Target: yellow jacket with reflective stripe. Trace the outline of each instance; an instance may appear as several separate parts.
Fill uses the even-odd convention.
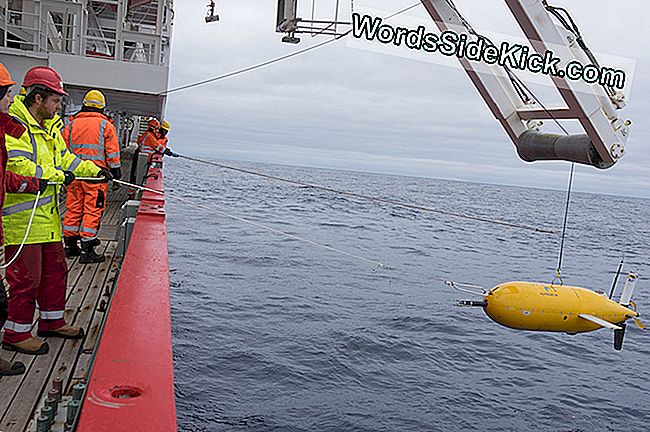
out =
[[[58,205],[58,196],[61,184],[65,178],[62,170],[71,171],[77,176],[95,177],[100,169],[90,161],[82,161],[68,150],[60,132],[63,122],[58,116],[51,120],[46,120],[42,127],[23,103],[24,96],[17,96],[9,112],[28,129],[18,139],[6,135],[6,146],[8,155],[7,170],[20,175],[36,177],[59,183],[59,185],[50,185],[39,200],[29,235],[26,244],[47,243],[61,241],[61,223]],[[2,213],[5,236],[4,245],[16,245],[22,242],[32,210],[36,195],[7,193]]]

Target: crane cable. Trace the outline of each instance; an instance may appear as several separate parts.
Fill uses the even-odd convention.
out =
[[[407,203],[385,198],[371,196],[362,194],[333,188],[316,184],[303,182],[284,178],[254,171],[183,155],[177,155],[185,159],[230,170],[279,181],[299,186],[322,190],[338,194],[391,205],[449,216],[493,224],[514,228],[549,234],[556,234],[557,232],[549,229],[514,223],[498,220],[494,220],[482,217],[446,211],[414,204]]]
[[[562,270],[563,258],[568,218],[574,175],[575,162],[571,163],[567,192],[561,237],[558,255],[558,262],[555,276],[551,282],[552,285],[556,280],[563,286]],[[566,136],[571,135],[568,131],[527,85],[512,71],[504,67],[518,94],[519,94],[519,87],[523,88],[528,94],[549,116],[559,128],[563,131]],[[467,29],[469,33],[486,40],[490,43],[492,43],[489,39],[477,33],[459,11],[452,0],[445,0],[458,16],[461,22]],[[567,11],[565,11],[571,22],[574,28],[573,32],[579,36],[580,32]],[[527,102],[527,98],[522,98],[525,104]]]
[[[113,179],[112,181],[119,184],[160,195],[169,196],[179,201],[187,203],[195,207],[241,222],[296,240],[331,251],[353,258],[375,265],[378,268],[383,268],[392,269],[381,262],[377,261],[327,245],[323,244],[292,234],[270,227],[266,225],[243,218],[225,213],[214,208],[205,206],[188,199],[180,197],[172,193],[166,193],[162,191],[145,187],[119,180]]]
[[[289,59],[319,48],[329,44],[347,36],[353,31],[351,29],[343,33],[325,41],[269,60],[234,71],[214,77],[192,83],[166,90],[157,94],[157,96],[164,96],[176,92],[200,86],[228,78],[238,75]],[[398,11],[382,19],[387,20],[403,13],[420,5],[419,2]]]

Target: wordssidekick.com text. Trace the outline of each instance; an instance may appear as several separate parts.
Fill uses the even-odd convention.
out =
[[[626,72],[620,69],[585,64],[575,59],[568,62],[561,68],[562,58],[556,57],[550,49],[543,54],[532,52],[529,46],[514,44],[503,41],[497,46],[486,38],[480,36],[472,40],[468,34],[448,30],[438,34],[427,32],[423,25],[415,29],[387,25],[382,18],[353,13],[352,32],[354,37],[358,39],[364,38],[369,41],[375,41],[396,46],[405,46],[410,49],[432,53],[438,53],[448,57],[454,56],[476,62],[482,62],[489,65],[496,65],[511,69],[526,70],[533,73],[577,81],[581,80],[588,84],[598,84],[620,90],[624,89],[626,82]]]

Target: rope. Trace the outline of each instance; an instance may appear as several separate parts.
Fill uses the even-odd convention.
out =
[[[272,59],[247,67],[221,75],[211,78],[170,89],[156,94],[159,96],[167,95],[176,92],[200,86],[238,75],[251,71],[298,56],[305,53],[319,48],[329,44],[347,36],[353,31],[351,29],[339,35],[337,35],[333,38],[306,48]],[[407,7],[384,18],[386,20],[403,13],[420,5],[420,3],[413,4],[415,5]]]
[[[569,209],[570,204],[575,163],[571,163],[570,173],[568,185],[562,232],[558,256],[558,263],[555,276],[551,283],[553,284],[557,279],[562,286],[563,284],[562,274],[561,274]],[[570,135],[568,131],[550,111],[546,107],[542,102],[528,86],[508,68],[504,67],[514,86],[517,92],[521,97],[520,88],[523,88],[548,115],[561,130],[568,136]],[[479,34],[474,30],[470,24],[462,15],[456,7],[452,0],[446,0],[446,2],[454,11],[459,17],[461,22],[467,28],[468,32],[493,44],[490,40]],[[579,31],[569,14],[565,11],[573,26],[573,31],[569,26],[565,24],[567,28],[579,37]],[[526,104],[527,98],[521,98]],[[544,5],[548,8],[546,1],[543,1]],[[558,12],[553,12],[556,16]]]
[[[30,232],[35,212],[38,206],[39,199],[41,194],[38,190],[34,203],[30,217],[27,226],[23,239],[16,254],[12,257],[10,261],[2,265],[0,265],[0,269],[4,269],[8,267],[16,261],[21,254]]]
[[[567,194],[564,216],[563,227],[561,237],[561,241],[558,256],[558,263],[555,277],[551,283],[553,284],[557,278],[561,285],[563,285],[563,281],[561,273],[566,232],[569,209],[570,204],[575,163],[572,163],[571,166]]]
[[[523,229],[548,234],[556,234],[557,232],[552,230],[498,220],[494,220],[481,217],[446,211],[423,206],[419,205],[406,203],[384,198],[370,196],[319,185],[311,183],[306,183],[244,169],[183,155],[179,155],[179,157],[198,162],[230,170],[244,173],[291,184],[303,187],[308,187],[338,194],[391,205],[445,215],[460,218],[504,226],[511,228]]]
[[[114,182],[126,186],[132,187],[160,195],[166,196],[170,196],[174,199],[217,214],[241,222],[293,239],[334,252],[353,258],[375,265],[378,268],[388,268],[381,262],[376,261],[348,252],[326,245],[295,235],[252,221],[236,216],[228,214],[213,208],[208,207],[180,197],[173,194],[137,185],[119,180],[113,179]]]

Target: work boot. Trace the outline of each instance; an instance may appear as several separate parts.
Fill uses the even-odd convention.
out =
[[[81,245],[81,254],[79,260],[79,262],[83,264],[104,262],[105,258],[104,256],[96,253],[94,247],[93,241],[83,242],[82,240]]]
[[[20,375],[24,373],[26,369],[24,364],[21,362],[10,362],[1,358],[0,359],[0,377],[7,376]]]
[[[40,355],[45,354],[49,352],[49,345],[45,342],[39,339],[33,337],[19,342],[13,343],[2,342],[2,348],[8,351],[14,351],[20,353],[31,355]]]
[[[83,328],[79,327],[74,327],[67,324],[57,329],[51,330],[38,330],[37,332],[38,336],[43,337],[55,337],[67,339],[82,339],[85,334]]]
[[[71,236],[69,237],[64,237],[65,248],[64,249],[66,258],[72,258],[81,255],[81,250],[78,245],[78,241],[80,240],[80,236]]]

